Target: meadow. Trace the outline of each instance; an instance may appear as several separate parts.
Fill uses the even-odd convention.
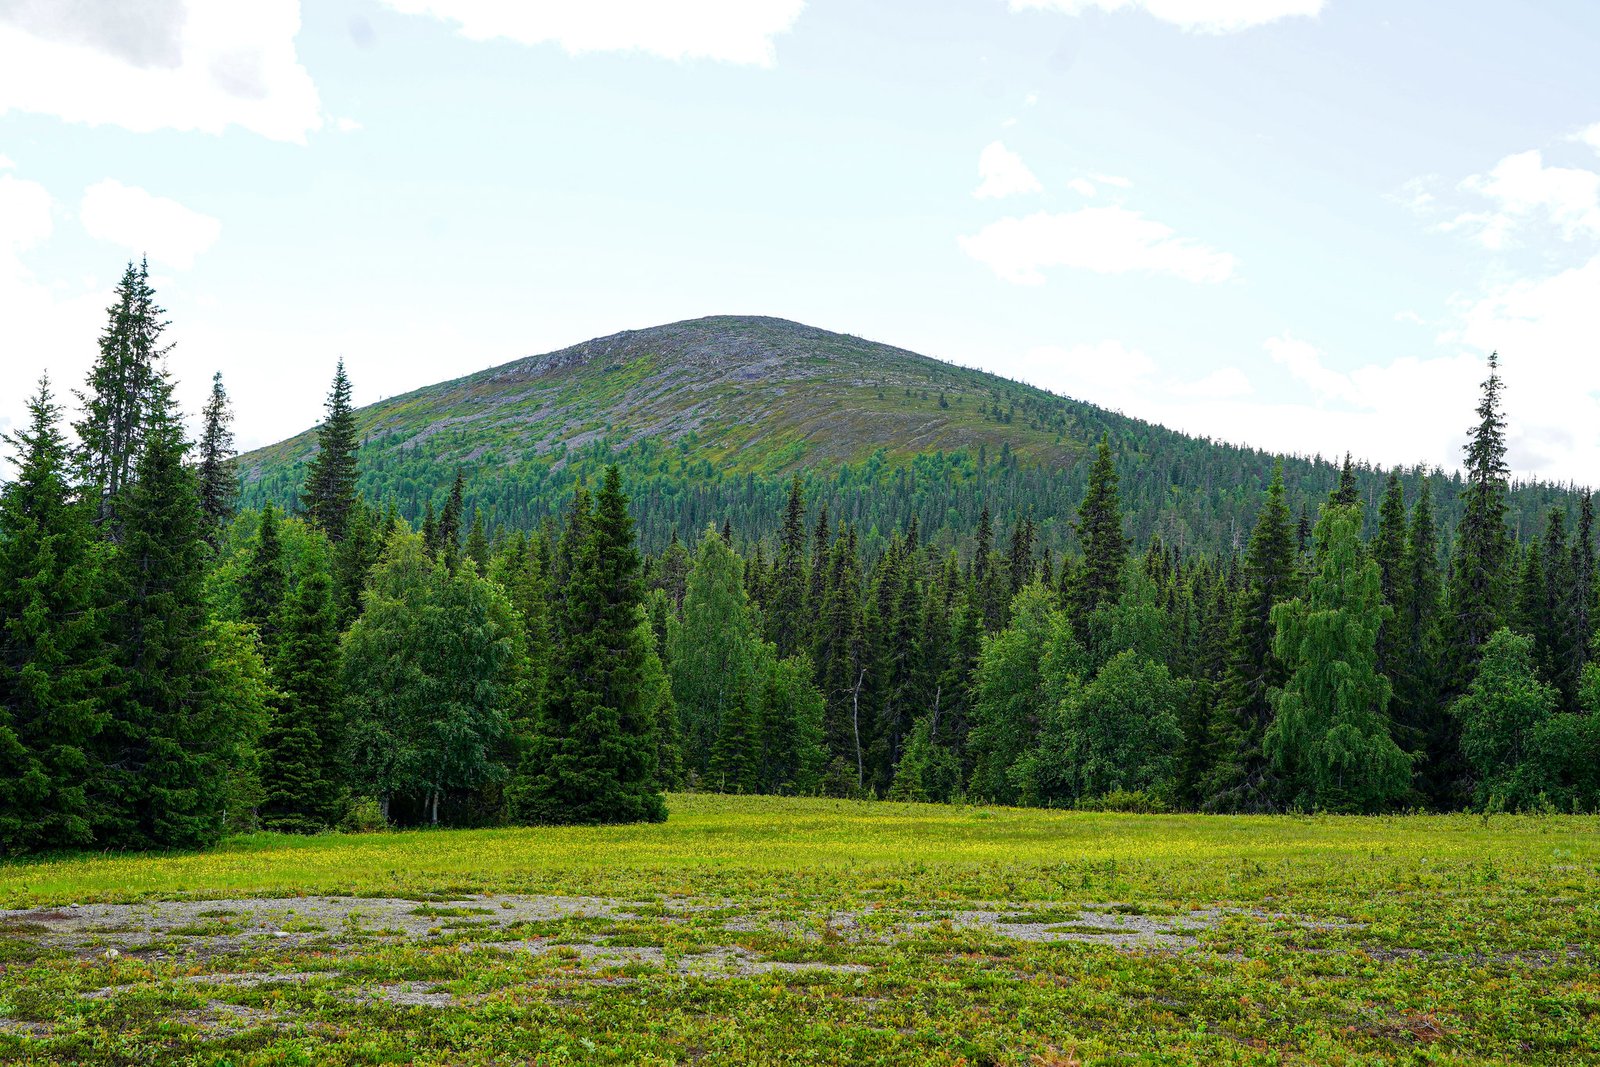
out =
[[[204,854],[80,856],[0,865],[0,1062],[124,1064],[878,1063],[965,1064],[1600,1063],[1600,818],[1564,816],[1225,817],[1100,814],[979,807],[675,795],[665,825],[235,838]]]

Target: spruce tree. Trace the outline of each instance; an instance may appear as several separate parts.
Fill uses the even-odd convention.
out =
[[[663,820],[667,816],[664,801],[657,789],[655,740],[642,685],[645,652],[638,625],[643,592],[632,524],[616,467],[610,466],[596,501],[586,537],[570,546],[571,556],[562,608],[561,642],[549,696],[529,757],[536,769],[522,816],[533,821],[557,823],[604,823]]]
[[[989,508],[985,503],[980,513],[976,530],[972,557],[969,571],[973,588],[981,590],[986,586],[988,573],[993,557],[993,525]]]
[[[168,323],[149,283],[147,264],[142,260],[137,268],[130,262],[115,288],[113,304],[107,309],[108,322],[99,339],[99,354],[89,374],[86,390],[76,393],[84,416],[75,426],[79,442],[77,461],[80,482],[94,505],[97,521],[111,524],[113,539],[119,536],[113,516],[119,500],[131,484],[151,418],[156,415],[162,389],[159,362],[172,347],[161,342]]]
[[[1391,738],[1388,714],[1392,683],[1377,670],[1378,628],[1393,612],[1382,600],[1380,567],[1361,550],[1359,505],[1325,507],[1315,531],[1318,568],[1303,596],[1273,607],[1274,653],[1290,672],[1284,686],[1269,694],[1276,714],[1264,736],[1264,751],[1285,783],[1285,796],[1297,806],[1318,810],[1372,813],[1398,801],[1410,787],[1411,760]]]
[[[240,591],[241,613],[243,620],[256,626],[264,648],[270,652],[275,646],[279,615],[287,588],[287,569],[284,559],[276,509],[269,503],[262,511],[255,542],[243,572]]]
[[[438,524],[431,497],[425,501],[424,510],[419,532],[422,540],[422,546],[430,558],[437,558],[439,551]]]
[[[1577,711],[1584,672],[1594,640],[1595,564],[1593,533],[1594,517],[1592,495],[1586,492],[1580,500],[1578,524],[1564,558],[1559,582],[1551,590],[1552,617],[1556,620],[1549,667],[1549,679],[1560,695],[1562,707],[1568,711]],[[1546,562],[1553,576],[1555,570]],[[1547,540],[1547,561],[1550,547]]]
[[[1424,799],[1433,805],[1443,802],[1454,759],[1453,736],[1440,694],[1440,663],[1442,651],[1442,577],[1440,569],[1438,535],[1433,515],[1430,485],[1423,479],[1408,530],[1403,582],[1405,595],[1393,623],[1397,637],[1393,667],[1395,739],[1418,764],[1417,785]]]
[[[471,563],[479,577],[486,575],[490,554],[490,548],[484,526],[481,510],[475,508],[472,522],[463,550],[464,558]]]
[[[108,723],[99,740],[99,765],[93,779],[99,807],[98,841],[112,847],[198,847],[215,842],[223,833],[227,781],[232,771],[234,724],[219,716],[220,704],[206,682],[212,652],[203,596],[204,565],[208,551],[196,477],[184,462],[189,449],[171,399],[171,383],[159,375],[132,486],[119,510],[123,539],[111,572],[111,630],[119,676]]]
[[[813,668],[805,655],[776,659],[776,647],[768,645],[765,649],[767,660],[761,672],[758,695],[761,761],[760,780],[762,792],[804,795],[816,792],[827,757],[823,736],[825,700],[813,681]]]
[[[220,546],[224,532],[236,513],[239,483],[232,427],[233,416],[227,393],[223,386],[221,373],[217,372],[213,378],[211,394],[203,411],[203,423],[198,470],[201,504],[206,520],[209,539],[214,548]]]
[[[444,508],[440,513],[437,531],[437,537],[439,556],[452,571],[459,561],[461,550],[461,534],[464,511],[464,482],[462,472],[458,469]]]
[[[1077,527],[1079,540],[1083,547],[1083,568],[1078,581],[1072,618],[1081,638],[1086,635],[1089,617],[1103,604],[1115,600],[1120,594],[1129,541],[1124,534],[1118,495],[1118,479],[1107,436],[1103,435],[1090,473],[1088,491],[1079,509]]]
[[[271,663],[273,684],[277,692],[263,744],[261,779],[265,798],[260,810],[262,825],[269,829],[293,832],[314,832],[337,824],[340,814],[340,789],[343,736],[339,679],[339,636],[332,584],[325,562],[315,558],[281,608],[278,638]]]
[[[1463,512],[1456,533],[1450,578],[1447,638],[1447,681],[1450,693],[1460,693],[1473,677],[1481,648],[1505,620],[1511,543],[1505,521],[1508,478],[1504,416],[1501,409],[1502,382],[1498,374],[1498,355],[1490,354],[1488,378],[1484,381],[1477,411],[1479,422],[1469,431],[1466,449],[1467,485],[1463,493]]]
[[[779,657],[790,657],[802,649],[805,630],[806,566],[806,548],[805,511],[801,480],[797,472],[792,480],[779,540],[779,548],[772,581],[772,592],[766,615],[769,637],[777,647]]]
[[[1372,555],[1379,568],[1383,602],[1389,606],[1394,614],[1384,622],[1379,634],[1378,665],[1379,672],[1392,675],[1395,669],[1397,636],[1396,631],[1397,620],[1403,609],[1406,592],[1404,581],[1407,523],[1403,486],[1397,473],[1391,472],[1388,477],[1379,511],[1378,533],[1372,547]]]
[[[59,427],[60,413],[45,378],[28,402],[29,427],[5,438],[15,452],[16,476],[0,490],[0,855],[83,847],[91,843],[92,815],[87,786],[93,770],[88,754],[103,721],[102,703],[108,668],[100,603],[106,552],[92,534],[88,507],[72,500],[68,482],[68,449]]]
[[[870,738],[864,729],[870,725],[870,704],[863,707],[863,692],[868,667],[863,626],[860,565],[847,530],[835,539],[827,564],[829,574],[824,601],[817,612],[818,635],[814,657],[818,682],[825,698],[824,738],[830,757],[846,763],[859,789],[866,783],[865,750]]]
[[[1559,579],[1562,574],[1560,568],[1548,579],[1543,562],[1544,554],[1539,541],[1533,541],[1524,549],[1513,599],[1512,621],[1518,631],[1533,639],[1534,655],[1542,673],[1548,678],[1551,659],[1552,634],[1556,623],[1549,611],[1553,583],[1550,578]],[[1558,533],[1553,523],[1549,533]],[[1552,518],[1560,513],[1552,511]]]
[[[1586,583],[1579,572],[1582,568],[1582,552],[1569,542],[1566,533],[1566,515],[1557,507],[1551,508],[1544,527],[1544,609],[1547,621],[1544,630],[1544,645],[1539,651],[1539,669],[1562,698],[1562,710],[1578,710],[1578,691],[1587,658],[1586,621],[1582,615],[1582,606],[1587,599]]]
[[[674,528],[669,545],[659,561],[659,575],[655,583],[666,595],[673,610],[681,612],[686,593],[690,562],[687,548],[682,544]]]
[[[983,626],[980,614],[965,597],[957,596],[952,601],[950,620],[950,652],[943,669],[938,675],[940,717],[936,723],[930,722],[930,735],[950,747],[960,761],[962,782],[973,770],[968,741],[972,722],[975,679],[983,645]],[[952,562],[947,566],[946,581],[955,582]]]
[[[1034,545],[1036,533],[1031,514],[1018,519],[1014,527],[1007,562],[1007,570],[1010,587],[1009,596],[1014,597],[1023,587],[1032,581],[1034,572]]]
[[[1355,475],[1351,454],[1346,452],[1343,462],[1338,483],[1330,495],[1328,503],[1335,507],[1347,507],[1355,505],[1359,502],[1359,490]]]
[[[318,450],[308,466],[301,502],[302,509],[309,520],[324,531],[333,542],[338,543],[344,539],[356,500],[358,439],[355,416],[351,403],[351,386],[340,358],[326,404],[326,418],[317,431]]]
[[[381,557],[384,545],[390,535],[385,529],[381,517],[365,501],[358,498],[346,530],[345,538],[334,547],[332,574],[335,588],[335,603],[340,632],[346,631],[359,615],[362,607],[362,597],[371,572]]]
[[[1252,534],[1245,563],[1245,585],[1237,600],[1228,646],[1227,666],[1220,682],[1211,733],[1214,747],[1212,765],[1202,789],[1207,810],[1238,811],[1270,810],[1277,805],[1276,783],[1262,744],[1273,714],[1268,694],[1288,677],[1274,650],[1273,606],[1293,596],[1297,553],[1280,463],[1276,464],[1263,507]]]

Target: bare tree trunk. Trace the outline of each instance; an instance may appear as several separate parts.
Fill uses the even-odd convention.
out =
[[[384,792],[379,799],[379,803],[380,811],[386,824],[389,822],[390,796],[389,792]]]
[[[942,685],[936,684],[935,698],[933,704],[929,738],[930,743],[936,740],[939,722],[940,708],[940,704],[942,696]]]
[[[852,691],[852,725],[858,765],[858,788],[864,788],[864,759],[861,743],[859,725],[859,698],[860,690],[864,682],[865,670],[863,667],[858,676],[858,680]]]
[[[431,825],[438,826],[438,811],[439,789],[434,789],[431,794]]]

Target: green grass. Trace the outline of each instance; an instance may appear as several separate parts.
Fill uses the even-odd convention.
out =
[[[204,855],[87,857],[0,865],[0,905],[46,916],[71,904],[329,894],[405,898],[416,923],[457,916],[410,940],[322,934],[234,941],[162,933],[159,953],[131,947],[115,960],[48,941],[49,918],[13,918],[0,944],[0,1061],[114,1063],[1040,1063],[1600,1063],[1600,819],[1575,817],[1242,818],[1090,814],[805,800],[676,796],[664,826],[423,832],[307,838],[256,834]],[[612,897],[620,912],[493,925],[515,893]],[[1189,941],[1125,945],[1079,923],[1079,909],[1188,932]],[[1076,940],[1029,942],[961,919],[980,909],[1007,923],[1047,924]],[[312,978],[279,985],[192,977],[290,971]],[[201,934],[228,930],[219,903]],[[480,947],[513,940],[544,948],[535,952]]]

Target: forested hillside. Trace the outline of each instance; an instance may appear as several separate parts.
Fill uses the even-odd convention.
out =
[[[599,823],[664,819],[666,790],[986,801],[1059,807],[1214,811],[1593,810],[1600,805],[1600,678],[1594,513],[1587,493],[1520,520],[1546,490],[1510,491],[1499,365],[1491,356],[1458,478],[1378,477],[1345,463],[1306,507],[1293,507],[1287,471],[1298,469],[1302,494],[1320,467],[1277,461],[1262,479],[1242,468],[1256,457],[1116,419],[1072,466],[1084,489],[1064,490],[1056,470],[1079,450],[1069,403],[1013,387],[984,402],[970,374],[894,352],[883,363],[932,375],[953,415],[905,447],[951,441],[1001,455],[985,466],[943,452],[891,455],[881,437],[860,441],[865,460],[819,426],[857,423],[850,403],[923,402],[914,384],[802,371],[755,392],[726,391],[726,368],[678,355],[669,381],[637,368],[600,418],[620,442],[654,416],[653,433],[613,455],[605,443],[511,462],[485,444],[457,456],[450,434],[523,440],[533,411],[564,427],[592,389],[581,352],[458,382],[455,424],[418,398],[357,414],[340,364],[307,462],[260,467],[285,500],[241,509],[228,394],[216,376],[198,441],[188,441],[164,363],[166,321],[142,264],[124,274],[70,433],[48,379],[32,398],[30,424],[9,440],[16,473],[0,492],[0,853],[205,846],[236,830],[372,829],[394,824]],[[1250,523],[1216,549],[1131,523],[1116,434],[1144,434],[1132,479],[1165,448],[1200,485],[1215,456],[1242,466],[1192,497],[1230,502]],[[836,395],[785,426],[795,456],[763,448],[775,427],[729,424],[734,408],[806,386]],[[689,456],[697,441],[727,452],[724,474]],[[655,550],[640,550],[638,515],[666,526]],[[538,495],[473,503],[472,483]],[[681,531],[668,522],[692,506],[709,522]],[[813,468],[805,450],[852,464]],[[437,502],[426,480],[452,472]]]
[[[730,522],[746,540],[775,538],[791,475],[799,473],[805,495],[856,526],[869,552],[881,551],[890,532],[915,518],[929,543],[948,548],[972,536],[984,507],[1000,522],[1031,516],[1038,541],[1058,552],[1075,547],[1070,523],[1087,487],[1087,457],[1103,434],[1112,445],[1131,536],[1140,544],[1156,536],[1185,555],[1242,549],[1276,460],[1271,453],[1189,436],[1006,379],[846,335],[771,318],[715,317],[613,335],[392,398],[359,411],[361,492],[419,523],[429,502],[441,509],[459,470],[468,512],[481,508],[491,527],[528,530],[558,511],[579,481],[595,482],[605,467],[616,463],[629,487],[643,545],[652,552],[711,523]],[[242,457],[245,506],[292,504],[317,445],[312,431]],[[1339,460],[1285,457],[1286,504],[1309,527],[1317,505],[1339,476]],[[1544,485],[1515,487],[1510,499],[1512,528],[1521,535],[1536,531],[1552,503],[1575,518],[1573,493]],[[1459,515],[1460,477],[1431,472],[1432,491],[1447,538]],[[1386,472],[1357,465],[1355,472],[1370,534]],[[1404,470],[1412,484],[1423,472]]]

